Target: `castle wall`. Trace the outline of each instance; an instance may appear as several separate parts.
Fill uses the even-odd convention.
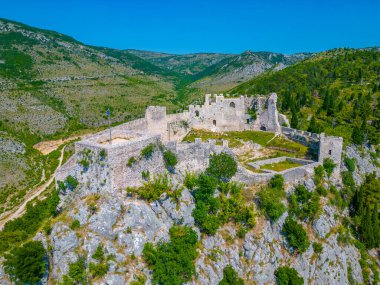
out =
[[[258,97],[253,103],[256,110],[257,118],[253,124],[253,129],[257,130],[261,130],[275,132],[281,132],[281,127],[278,119],[279,115],[277,108],[277,94],[273,93],[268,97],[270,98],[264,97]]]
[[[205,104],[202,106],[196,106],[190,105],[189,108],[190,117],[193,128],[200,129],[206,129],[214,131],[229,131],[233,130],[237,131],[242,130],[249,129],[249,121],[250,116],[246,113],[247,109],[244,95],[237,98],[225,98],[221,95],[217,95],[213,98],[209,93],[205,99]]]
[[[313,162],[302,160],[296,161],[304,165],[280,172],[284,177],[285,181],[292,181],[302,179],[328,156],[340,167],[343,138],[320,135],[279,126],[288,123],[286,117],[278,112],[276,106],[277,96],[274,92],[269,98],[261,96],[253,97],[242,96],[233,98],[225,98],[221,95],[214,96],[206,95],[204,106],[189,106],[189,110],[181,113],[166,115],[166,107],[154,106],[147,107],[145,117],[111,128],[112,143],[109,143],[109,130],[103,131],[75,144],[76,151],[74,155],[55,172],[56,181],[64,181],[68,175],[76,176],[80,183],[87,185],[92,192],[100,191],[100,188],[111,191],[132,186],[140,186],[143,182],[141,175],[142,171],[148,171],[153,175],[167,171],[164,164],[161,151],[155,151],[151,159],[141,158],[141,149],[152,143],[156,145],[163,143],[176,154],[178,161],[176,168],[181,172],[190,171],[204,171],[208,166],[210,154],[226,152],[235,157],[225,141],[222,146],[216,146],[214,139],[206,142],[196,139],[194,143],[181,143],[183,137],[193,128],[221,131],[263,130],[275,132],[281,132],[289,138],[315,149],[319,154],[319,162]],[[268,181],[278,172],[256,173],[239,166],[234,179],[250,185],[256,183]],[[90,158],[91,162],[88,168],[84,169],[80,162],[84,157]],[[257,119],[252,120],[247,109],[255,109]],[[132,165],[128,165],[128,161],[132,156],[138,161]],[[103,149],[107,153],[106,158],[100,159],[100,153]],[[291,158],[275,158],[273,163],[283,159]]]

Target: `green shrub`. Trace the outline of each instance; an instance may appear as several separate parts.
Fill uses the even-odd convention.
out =
[[[333,160],[329,158],[325,158],[323,161],[323,166],[326,172],[328,177],[330,177],[332,173],[333,172],[336,165],[333,161]]]
[[[325,195],[326,197],[328,193],[327,191],[322,185],[318,185],[316,188],[316,192],[321,195],[325,197]]]
[[[220,181],[227,181],[236,173],[237,169],[237,164],[233,157],[230,155],[226,153],[221,153],[219,154],[213,155],[210,157],[209,166],[206,170],[207,174],[216,178]]]
[[[247,111],[247,114],[250,115],[250,116],[252,120],[256,120],[257,118],[256,110],[254,109],[249,108]]]
[[[99,261],[103,261],[105,258],[104,252],[101,244],[100,243],[92,256],[92,258]]]
[[[283,188],[284,182],[284,178],[280,175],[274,175],[269,182],[268,187],[264,187],[256,194],[259,199],[259,206],[264,215],[273,222],[277,221],[286,210],[286,206],[282,203],[282,199],[285,198],[286,194]]]
[[[344,186],[351,188],[354,190],[355,186],[355,182],[352,173],[348,171],[345,171],[341,173],[342,179],[342,183],[343,181]]]
[[[71,223],[70,228],[73,230],[75,230],[80,228],[80,224],[79,220],[76,219]]]
[[[89,161],[85,159],[82,159],[77,162],[81,165],[82,165],[82,167],[86,170],[89,168],[90,164],[90,162]]]
[[[332,199],[331,197],[330,199],[330,203],[337,206],[338,207],[343,207],[343,201],[341,195],[341,194],[334,185],[331,185],[330,187],[330,191],[333,195]]]
[[[150,179],[150,174],[149,170],[145,170],[147,171],[142,171],[142,178],[147,181],[148,180]]]
[[[164,162],[166,167],[167,168],[171,170],[175,167],[177,163],[177,159],[174,153],[169,150],[168,150],[163,153]]]
[[[292,218],[288,217],[285,222],[283,226],[283,231],[285,235],[286,239],[289,243],[290,246],[297,250],[301,253],[305,252],[309,245],[309,241],[306,232],[301,225],[296,222]]]
[[[154,151],[155,145],[151,143],[141,150],[141,156],[142,156],[146,159],[148,159],[152,157]]]
[[[218,229],[220,225],[221,224],[218,216],[213,213],[213,209],[215,209],[215,207],[213,207],[209,204],[203,203],[205,202],[197,202],[195,207],[192,212],[192,216],[194,217],[195,223],[197,225],[201,232],[211,235],[214,235]],[[217,201],[216,198],[215,201]]]
[[[320,253],[323,251],[323,245],[320,243],[315,242],[311,245],[313,245],[313,248],[314,252],[319,254]]]
[[[240,183],[235,181],[231,181],[227,182],[220,182],[219,185],[220,192],[226,195],[231,193],[233,195],[239,194],[243,187],[243,184]]]
[[[137,275],[137,280],[134,280],[130,282],[130,285],[145,285],[147,278],[146,279],[145,275],[139,275],[138,277]]]
[[[65,191],[66,189],[65,183],[62,181],[57,181],[58,186],[58,190],[61,191]]]
[[[219,285],[244,285],[244,282],[242,278],[239,278],[238,274],[237,273],[233,268],[233,267],[229,265],[225,267],[223,271],[223,278],[219,283]]]
[[[289,196],[289,204],[290,212],[296,215],[299,219],[303,220],[308,219],[310,222],[316,219],[320,213],[321,207],[319,201],[319,195],[314,192],[309,192],[304,185],[297,185],[293,194]]]
[[[347,157],[344,158],[344,163],[348,170],[348,171],[353,172],[355,171],[355,159],[353,158],[351,159]]]
[[[284,185],[284,179],[282,175],[278,174],[276,174],[270,179],[269,183],[269,187],[279,189],[283,189]]]
[[[71,190],[74,190],[78,185],[79,184],[78,180],[74,177],[70,175],[66,178],[65,183],[67,185],[65,186]]]
[[[193,190],[196,186],[197,185],[198,175],[195,173],[186,172],[185,175],[184,184],[189,190]]]
[[[63,282],[65,285],[68,284],[87,284],[87,278],[86,269],[85,258],[86,257],[80,256],[76,262],[70,264],[69,269],[68,275],[64,275],[63,278]]]
[[[220,202],[218,198],[214,197],[215,192],[217,185],[216,179],[210,176],[202,174],[198,177],[197,186],[193,194],[195,199],[196,205],[192,213],[193,218],[194,216],[195,223],[201,231],[207,234],[215,234],[220,225],[220,221],[216,214],[220,207]]]
[[[164,192],[168,192],[171,188],[168,177],[165,175],[159,175],[153,179],[150,179],[137,189],[137,192],[140,197],[151,202],[159,199]]]
[[[196,272],[194,263],[197,256],[197,233],[189,227],[175,226],[169,229],[170,242],[166,243],[163,242],[159,243],[155,246],[151,243],[146,243],[143,252],[143,256],[149,268],[153,271],[152,280],[152,284],[169,285],[180,285],[190,281]]]
[[[102,277],[106,275],[109,269],[109,264],[107,263],[97,263],[99,264],[93,263],[91,262],[89,265],[90,272],[93,277]]]
[[[6,260],[4,266],[5,271],[11,278],[16,284],[36,284],[40,281],[43,276],[47,265],[47,261],[43,259],[46,255],[46,252],[41,242],[39,241],[32,241],[25,243],[22,247],[18,247],[12,250],[11,253],[5,256]]]
[[[107,152],[103,149],[101,150],[100,150],[99,154],[99,158],[101,161],[105,160],[105,159],[107,156]]]
[[[314,168],[314,182],[317,186],[318,185],[323,181],[324,174],[324,170],[323,166],[320,165],[320,166]]]
[[[224,224],[231,221],[235,223],[240,223],[246,227],[250,228],[254,227],[255,223],[255,215],[252,207],[246,206],[242,197],[239,193],[232,195],[229,199],[223,196],[221,197],[220,210],[218,213],[219,221]]]
[[[275,276],[277,280],[276,280],[278,285],[302,285],[304,284],[304,280],[294,268],[291,268],[287,266],[283,266],[278,268],[275,272]]]
[[[136,161],[136,158],[132,156],[132,157],[129,158],[127,164],[128,167],[132,167]]]

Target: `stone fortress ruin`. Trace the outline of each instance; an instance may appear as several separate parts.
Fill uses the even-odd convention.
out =
[[[121,189],[132,186],[139,186],[143,181],[141,173],[145,171],[153,175],[164,172],[165,168],[162,157],[162,152],[155,152],[151,159],[135,159],[141,156],[141,151],[149,145],[153,144],[159,148],[171,150],[177,157],[178,161],[176,171],[184,173],[204,170],[208,165],[210,155],[216,153],[227,152],[237,159],[232,148],[228,147],[228,141],[218,142],[212,139],[205,141],[196,138],[193,142],[184,142],[184,138],[192,129],[216,132],[243,131],[254,131],[271,132],[276,136],[282,136],[307,146],[318,155],[318,160],[299,159],[283,156],[251,162],[247,167],[238,162],[238,171],[233,179],[243,182],[249,185],[259,182],[266,182],[277,173],[282,174],[287,182],[301,179],[316,166],[322,163],[325,158],[331,158],[339,168],[341,160],[343,138],[327,136],[323,134],[315,134],[289,128],[289,123],[285,115],[279,113],[277,109],[277,96],[274,92],[268,96],[243,96],[227,98],[222,95],[206,95],[204,105],[190,105],[187,111],[174,114],[166,114],[166,107],[158,106],[149,106],[146,110],[145,117],[112,128],[95,134],[81,141],[75,143],[75,154],[55,172],[55,181],[63,181],[70,175],[75,176],[80,183],[84,183],[91,187],[98,187],[93,191]],[[261,165],[278,162],[288,161],[298,166],[282,171],[264,170],[256,171]]]

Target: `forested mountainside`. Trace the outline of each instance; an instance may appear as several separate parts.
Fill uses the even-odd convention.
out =
[[[298,128],[318,133],[323,131],[329,134],[343,136],[346,142],[353,142],[360,145],[367,140],[374,145],[378,144],[380,139],[380,51],[376,48],[362,50],[346,49],[338,49],[324,52],[277,72],[269,72],[242,84],[231,90],[232,93],[241,94],[249,94],[275,92],[279,93],[279,106],[282,111],[290,115],[292,126]]]

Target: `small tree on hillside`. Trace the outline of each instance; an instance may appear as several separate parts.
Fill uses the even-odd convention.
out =
[[[304,280],[294,268],[291,268],[287,266],[282,266],[284,267],[280,267],[275,271],[275,275],[277,280],[277,284],[280,285],[302,285],[304,284]]]
[[[207,174],[216,178],[220,181],[227,181],[236,173],[237,169],[237,164],[233,157],[232,156],[224,152],[219,154],[213,155],[211,156],[210,161],[209,167],[205,170]]]
[[[6,256],[5,266],[5,270],[16,284],[37,284],[42,278],[46,268],[46,262],[44,259],[46,252],[41,242],[39,241],[32,241],[26,243],[21,247],[19,247],[13,250],[12,253]]]
[[[219,285],[244,285],[244,282],[242,278],[239,278],[238,274],[237,273],[233,268],[233,267],[229,265],[225,267],[223,271],[223,278],[219,283]]]

